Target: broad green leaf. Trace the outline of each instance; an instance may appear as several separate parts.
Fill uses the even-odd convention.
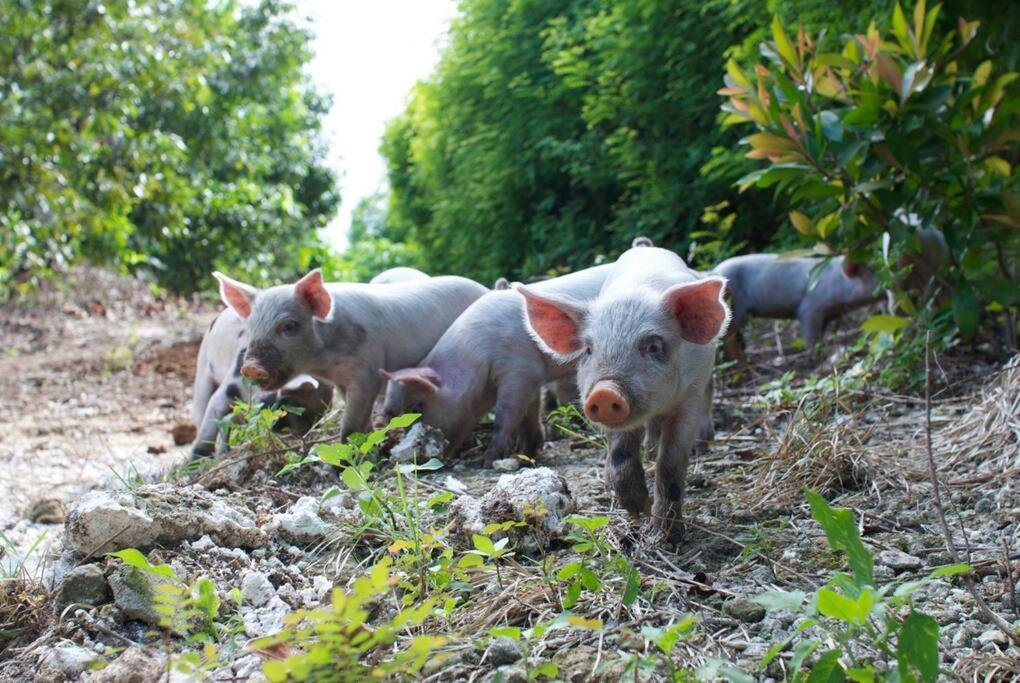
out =
[[[771,591],[752,597],[752,600],[771,612],[780,610],[797,611],[803,603],[806,596],[805,592],[800,590],[788,591],[779,591]]]
[[[905,328],[909,325],[909,320],[898,316],[881,314],[872,316],[862,323],[861,328],[864,332],[875,334],[882,333],[893,334]]]
[[[491,556],[496,550],[495,546],[492,540],[485,536],[477,534],[473,534],[472,537],[473,544],[476,549],[481,552]]]
[[[897,648],[897,656],[901,680],[908,680],[917,674],[924,683],[931,683],[937,680],[939,671],[938,624],[931,617],[912,610],[903,622],[900,630]]]
[[[822,496],[807,488],[805,494],[815,519],[823,528],[832,549],[846,553],[856,581],[860,584],[874,586],[874,559],[861,541],[853,514],[849,509],[832,509]]]
[[[971,565],[964,563],[958,563],[956,564],[946,565],[937,568],[931,572],[930,577],[934,578],[971,573],[972,569]]]
[[[506,637],[515,640],[520,640],[523,631],[519,627],[504,626],[494,627],[489,630],[489,635],[493,637]]]
[[[857,603],[853,600],[828,588],[821,588],[817,594],[817,607],[820,614],[851,624],[860,624],[861,620]]]
[[[571,626],[582,629],[591,630],[603,630],[603,623],[601,619],[584,617],[575,615],[572,615],[567,618],[567,623]]]
[[[172,568],[167,564],[152,565],[148,560],[145,555],[135,548],[127,548],[119,551],[107,553],[107,556],[116,557],[128,565],[137,569],[150,573],[168,578],[177,578]]]
[[[842,683],[845,679],[845,671],[843,667],[839,662],[840,652],[835,650],[831,650],[820,655],[817,661],[811,670],[807,678],[807,683]]]
[[[564,521],[581,527],[589,531],[594,531],[606,526],[609,522],[609,516],[586,517],[579,515],[570,515]]]
[[[747,75],[733,59],[729,59],[726,64],[726,71],[736,84],[745,89],[751,88],[751,83],[750,79]]]
[[[555,678],[558,674],[559,670],[557,664],[551,661],[545,661],[540,664],[530,671],[529,678],[535,679],[540,677],[549,678]]]
[[[892,32],[896,37],[901,47],[906,51],[912,51],[914,46],[910,36],[910,31],[908,26],[906,17],[898,1],[894,7],[892,22]]]
[[[564,581],[571,579],[577,574],[582,566],[580,562],[575,562],[563,566],[556,574],[557,580]]]
[[[1006,178],[1010,177],[1012,169],[1008,161],[998,156],[990,156],[984,160],[985,167],[990,171]]]
[[[400,429],[408,427],[411,425],[421,417],[421,413],[408,413],[392,418],[386,426],[386,430]]]

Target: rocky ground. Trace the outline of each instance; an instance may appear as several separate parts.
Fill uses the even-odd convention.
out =
[[[881,583],[917,579],[952,561],[942,537],[927,472],[925,403],[921,398],[876,391],[804,392],[814,363],[790,349],[790,331],[763,324],[749,335],[752,379],[720,375],[716,403],[717,441],[692,465],[686,504],[687,534],[680,547],[663,546],[649,528],[617,511],[601,480],[602,453],[597,437],[573,421],[548,444],[535,468],[519,461],[501,462],[502,472],[480,469],[477,448],[460,459],[397,475],[386,453],[367,448],[364,462],[376,463],[365,481],[318,462],[280,473],[288,458],[335,440],[335,413],[303,440],[252,432],[262,441],[194,471],[176,468],[184,455],[172,433],[190,421],[190,384],[197,344],[211,313],[201,306],[159,299],[135,283],[90,271],[80,273],[87,283],[2,312],[0,375],[5,397],[0,457],[4,457],[5,592],[0,607],[0,677],[4,680],[159,680],[258,680],[304,648],[290,614],[330,606],[334,588],[357,599],[373,566],[388,565],[388,578],[366,604],[364,633],[381,639],[400,608],[435,600],[391,635],[395,645],[377,648],[360,660],[379,667],[426,636],[438,636],[417,675],[428,680],[620,680],[663,680],[671,664],[687,670],[722,661],[759,678],[782,679],[790,669],[790,649],[762,670],[758,665],[771,646],[793,636],[804,619],[794,611],[765,612],[752,598],[772,589],[814,591],[846,564],[828,545],[802,494],[806,485],[853,512]],[[979,594],[992,610],[1016,626],[1020,621],[1020,369],[972,359],[939,363],[937,381],[952,388],[935,396],[931,420],[932,444],[959,553],[969,557]],[[917,590],[914,606],[938,621],[942,669],[948,678],[1005,680],[1020,669],[1020,651],[979,609],[959,578],[940,578]],[[590,569],[595,578],[581,587],[570,613],[581,621],[554,622],[571,600],[574,564]],[[696,620],[665,657],[654,633],[690,617]],[[140,547],[147,571],[104,553]],[[836,359],[822,364],[822,376],[853,374],[850,363]],[[889,667],[871,642],[855,643],[856,654]],[[209,603],[209,587],[220,603],[213,618],[202,617]],[[471,538],[478,532],[493,538],[492,548]],[[593,524],[589,534],[570,515]],[[353,668],[337,679],[358,679]]]

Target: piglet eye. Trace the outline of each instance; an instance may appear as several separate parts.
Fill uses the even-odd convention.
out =
[[[652,336],[645,339],[643,345],[643,352],[648,355],[657,356],[662,355],[664,350],[664,344],[662,338],[657,336]]]
[[[286,320],[277,325],[277,331],[281,334],[289,335],[297,332],[300,326],[298,322],[294,320]]]
[[[584,351],[585,355],[587,356],[591,356],[593,352],[592,349],[591,345],[586,345]]]

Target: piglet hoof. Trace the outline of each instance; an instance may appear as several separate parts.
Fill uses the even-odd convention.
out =
[[[681,515],[677,506],[670,504],[663,506],[657,505],[653,506],[651,515],[655,526],[661,536],[661,543],[675,547],[679,547],[684,538],[685,530]]]
[[[201,443],[197,443],[191,447],[191,461],[195,461],[212,457],[213,455],[214,448],[212,444]]]

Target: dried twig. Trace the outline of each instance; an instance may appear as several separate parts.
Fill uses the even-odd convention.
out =
[[[953,563],[961,563],[949,525],[946,519],[945,510],[941,500],[940,489],[932,445],[931,416],[931,394],[930,361],[930,331],[926,334],[925,353],[925,425],[926,447],[930,478],[933,488],[933,499],[941,526],[947,550]],[[1005,619],[991,610],[976,587],[972,577],[965,573],[962,578],[966,587],[974,599],[980,611],[1009,638],[1020,645],[1020,636]]]

